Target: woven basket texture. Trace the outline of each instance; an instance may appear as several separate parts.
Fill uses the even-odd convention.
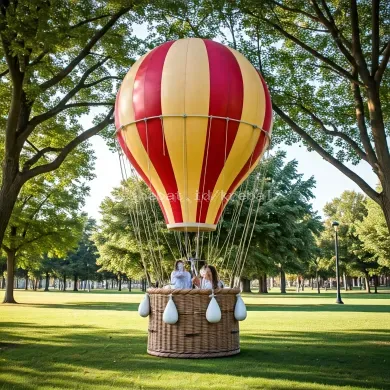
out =
[[[150,310],[148,336],[148,354],[164,357],[193,358],[200,358],[230,356],[239,353],[239,323],[234,317],[234,308],[236,300],[236,295],[241,291],[237,289],[218,289],[213,291],[222,313],[221,321],[217,323],[209,323],[206,318],[206,311],[210,300],[211,290],[187,289],[164,289],[152,288],[147,290],[150,298]],[[164,324],[162,317],[171,293],[179,315],[179,320],[175,325]]]

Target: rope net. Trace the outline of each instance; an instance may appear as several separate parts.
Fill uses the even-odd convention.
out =
[[[259,164],[230,199],[222,213],[216,230],[210,232],[200,231],[199,226],[195,232],[183,231],[171,231],[166,228],[164,219],[156,198],[151,192],[117,144],[117,150],[124,188],[127,193],[128,213],[132,231],[137,242],[141,259],[145,272],[151,272],[159,287],[169,283],[169,277],[174,259],[181,259],[187,261],[195,259],[196,268],[195,273],[199,271],[200,264],[205,262],[216,265],[224,279],[229,279],[229,287],[238,287],[241,276],[244,270],[261,205],[267,173],[267,164]],[[186,137],[187,127],[186,123],[188,116],[184,115],[177,116],[183,118],[183,142],[182,149],[185,197],[187,200],[188,182],[188,162],[189,158]],[[226,121],[224,141],[224,164],[228,156],[227,147],[228,131],[230,118],[209,117],[209,132],[213,120],[217,119]],[[166,149],[163,117],[160,115],[163,140],[161,147],[164,156],[168,153]],[[149,157],[149,141],[148,120],[153,118],[144,119],[146,134],[146,152]],[[205,153],[206,162],[205,167],[209,164],[209,145],[210,137],[208,137]],[[151,169],[149,159],[146,175],[151,183]],[[126,133],[132,129],[122,132],[126,143]],[[253,131],[259,130],[257,126],[247,124],[253,127]],[[202,185],[203,192],[205,188],[205,174]],[[200,203],[200,211],[202,211],[203,202],[203,196]],[[221,181],[225,182],[224,173]],[[125,130],[126,126],[122,126],[121,130]],[[267,150],[267,160],[270,155]],[[252,164],[253,150],[250,163]],[[187,208],[187,201],[183,206]]]

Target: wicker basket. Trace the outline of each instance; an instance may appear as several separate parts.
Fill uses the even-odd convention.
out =
[[[187,289],[164,289],[152,288],[148,290],[150,301],[150,309],[148,343],[148,353],[160,357],[189,358],[207,358],[229,356],[240,353],[239,336],[239,323],[234,317],[234,310],[236,295],[241,291],[237,289],[216,289],[214,293],[222,313],[222,317],[219,323],[209,323],[206,318],[206,312],[210,299],[211,290]],[[173,325],[164,323],[162,317],[169,298],[170,293],[179,313],[179,321]]]

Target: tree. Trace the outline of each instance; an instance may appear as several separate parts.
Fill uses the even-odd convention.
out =
[[[25,1],[10,0],[0,4],[0,93],[1,105],[0,125],[3,130],[0,137],[2,167],[0,193],[0,240],[1,244],[20,191],[26,183],[35,177],[58,169],[70,153],[86,140],[113,123],[113,80],[117,80],[124,68],[128,69],[133,55],[145,49],[140,41],[130,35],[127,26],[137,20],[142,9],[142,1],[105,2],[88,0],[76,3],[56,0],[48,2],[43,0]],[[79,119],[90,112],[92,107],[99,108],[95,113],[92,127],[85,129],[81,126]]]
[[[144,276],[150,285],[153,278],[161,282],[167,277],[168,263],[172,263],[174,258],[180,257],[180,253],[174,250],[176,246],[173,232],[167,232],[163,216],[157,201],[143,182],[136,178],[130,178],[126,181],[122,182],[121,186],[113,190],[111,197],[104,200],[101,205],[102,220],[99,229],[92,237],[99,252],[98,263],[102,269],[114,273],[120,278],[122,274],[131,277]]]
[[[253,47],[258,49],[261,69],[271,86],[274,110],[282,120],[275,123],[277,138],[290,143],[301,140],[309,150],[314,150],[358,185],[362,191],[380,206],[384,213],[388,228],[390,231],[390,155],[388,141],[390,103],[388,97],[390,90],[390,74],[388,65],[390,56],[390,38],[389,9],[387,2],[378,0],[351,1],[319,0],[304,1],[268,0],[260,3],[253,0],[237,1],[238,8],[244,13],[243,22],[245,33],[252,38]],[[347,160],[353,163],[361,161],[368,163],[382,185],[382,190],[378,192],[346,165]]]
[[[7,283],[4,303],[15,303],[13,295],[14,268],[17,260],[19,267],[25,269],[27,276],[28,270],[38,270],[43,257],[47,253],[58,256],[65,255],[77,242],[80,235],[84,219],[79,210],[88,191],[84,184],[72,180],[72,175],[68,171],[62,181],[49,174],[43,175],[31,181],[23,188],[17,201],[4,237],[2,247],[7,257]]]
[[[215,249],[211,251],[210,261],[216,261],[225,271],[229,275],[231,287],[235,282],[235,277],[242,274],[245,279],[259,278],[264,293],[266,274],[279,270],[283,280],[286,272],[304,273],[310,260],[316,253],[316,244],[315,237],[322,228],[321,220],[312,209],[310,201],[313,197],[312,190],[315,184],[314,179],[303,180],[302,175],[297,173],[297,164],[295,160],[284,163],[285,154],[280,152],[262,162],[260,166],[255,170],[228,203],[221,222],[219,244],[210,243]],[[281,286],[284,293],[285,287]]]
[[[340,224],[338,232],[339,242],[340,268],[346,274],[345,282],[347,282],[347,277],[356,273],[365,275],[367,282],[367,291],[370,292],[369,280],[371,273],[375,275],[378,271],[378,264],[373,253],[365,249],[363,243],[358,236],[357,229],[357,225],[363,221],[367,214],[366,200],[363,194],[352,191],[344,191],[339,198],[334,199],[325,205],[324,209],[324,213],[327,217],[325,224],[326,228],[321,237],[321,242],[322,254],[328,269],[332,270],[334,275],[335,264],[334,255],[334,233],[331,227],[332,221],[337,220]],[[345,288],[347,288],[347,283],[345,283]]]
[[[68,262],[67,272],[69,276],[72,276],[74,284],[74,291],[78,291],[77,286],[78,280],[81,279],[88,280],[95,279],[96,272],[98,268],[96,264],[96,261],[98,257],[98,251],[91,237],[96,228],[96,221],[90,218],[85,225],[84,228],[82,237],[75,252],[70,252],[66,259]]]
[[[387,229],[386,223],[380,206],[370,199],[368,199],[366,203],[367,210],[367,214],[364,219],[356,224],[356,231],[360,240],[362,241],[364,250],[373,253],[379,264],[383,267],[390,268],[390,235]]]

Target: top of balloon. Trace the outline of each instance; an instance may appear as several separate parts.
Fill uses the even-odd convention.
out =
[[[118,140],[134,168],[157,197],[169,229],[188,231],[207,231],[214,230],[224,208],[231,195],[253,170],[269,145],[272,126],[272,108],[270,95],[263,77],[242,54],[217,42],[195,38],[189,38],[164,43],[143,56],[133,65],[123,81],[117,96],[115,114]]]

